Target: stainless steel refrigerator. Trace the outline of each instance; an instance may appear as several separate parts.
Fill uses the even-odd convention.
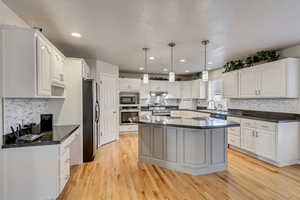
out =
[[[99,96],[99,86],[95,80],[89,79],[83,79],[83,107],[82,105],[83,111],[83,161],[86,162],[93,161],[95,156],[96,150],[98,145],[99,131]]]

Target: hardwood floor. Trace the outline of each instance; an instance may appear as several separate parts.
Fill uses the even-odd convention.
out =
[[[214,199],[220,200],[229,199],[243,200],[252,199],[270,200],[273,199],[300,199],[300,165],[298,165],[282,168],[278,168],[235,151],[229,149],[228,158],[228,171],[199,176],[193,176],[137,162],[137,135],[123,135],[119,141],[108,144],[99,149],[94,162],[72,167],[70,180],[61,196],[58,200],[96,200],[100,199],[107,200],[143,200],[168,199],[172,200],[181,199],[191,200]]]

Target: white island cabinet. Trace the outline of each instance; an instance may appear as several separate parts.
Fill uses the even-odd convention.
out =
[[[65,56],[43,36],[42,33],[34,29],[20,28],[8,26],[4,26],[0,28],[1,43],[2,43],[0,54],[0,59],[3,63],[4,69],[3,77],[4,87],[4,97],[9,98],[49,98],[54,96],[63,96],[63,92],[61,92],[57,95],[57,89],[64,88],[64,78],[63,69]]]

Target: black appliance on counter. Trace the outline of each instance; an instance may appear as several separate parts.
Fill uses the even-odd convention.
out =
[[[40,132],[45,132],[54,130],[53,129],[53,114],[41,114],[40,117]]]
[[[89,162],[94,160],[95,155],[97,147],[99,127],[98,125],[99,123],[99,110],[98,91],[99,87],[96,81],[91,79],[84,79],[83,82],[83,107],[82,105],[83,111],[83,124],[82,128],[83,134],[83,161],[85,162]]]

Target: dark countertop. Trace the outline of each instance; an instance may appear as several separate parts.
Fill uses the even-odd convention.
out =
[[[43,136],[35,141],[28,143],[20,142],[16,141],[16,138],[11,134],[5,135],[4,138],[2,148],[13,148],[22,147],[33,146],[52,145],[59,144],[63,142],[66,139],[75,131],[79,128],[79,125],[66,125],[62,126],[54,126],[52,131],[45,132],[41,133],[42,135]]]
[[[143,116],[145,117],[140,117],[138,123],[143,124],[147,124],[165,126],[180,127],[185,128],[206,129],[223,128],[234,127],[238,127],[241,125],[238,123],[234,122],[220,119],[212,118],[194,118],[190,119],[177,117],[147,116]]]
[[[235,109],[231,109],[227,111],[221,111],[206,109],[201,108],[196,110],[188,109],[177,109],[180,110],[184,110],[197,112],[208,113],[214,114],[221,115],[236,117],[249,119],[266,121],[270,122],[281,123],[293,122],[300,121],[300,114],[290,113],[269,112],[263,111],[242,110]]]

